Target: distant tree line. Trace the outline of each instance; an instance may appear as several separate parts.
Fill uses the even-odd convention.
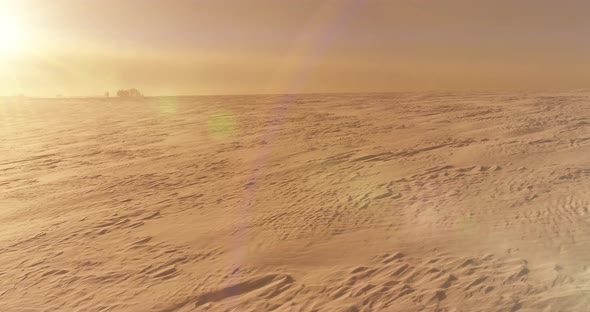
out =
[[[143,96],[137,89],[131,88],[133,89],[122,89],[117,91],[117,96],[120,97],[143,97]]]

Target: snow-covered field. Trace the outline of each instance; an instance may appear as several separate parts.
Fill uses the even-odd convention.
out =
[[[178,97],[134,99],[0,99],[0,311],[587,311],[590,304],[590,92],[578,91],[566,93],[421,93]]]

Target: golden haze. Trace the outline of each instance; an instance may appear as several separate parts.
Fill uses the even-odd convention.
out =
[[[67,95],[95,95],[121,87],[136,87],[148,94],[220,94],[367,91],[529,89],[570,89],[586,87],[590,81],[589,44],[587,38],[590,22],[584,15],[590,5],[579,1],[456,1],[445,2],[419,1],[276,1],[272,0],[234,1],[39,1],[0,1],[0,11],[9,16],[13,30],[6,32],[7,21],[1,24],[3,41],[0,45],[0,95],[20,94],[50,96],[60,93]],[[26,45],[19,41],[26,34]]]

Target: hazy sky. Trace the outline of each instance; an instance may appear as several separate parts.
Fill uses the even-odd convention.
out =
[[[397,91],[416,90],[576,89],[590,87],[590,1],[500,0],[493,1],[473,0],[332,0],[166,0],[0,0],[0,95],[26,94],[43,96],[66,95],[95,95],[125,87],[135,87],[150,95],[167,94],[233,94],[256,93]]]

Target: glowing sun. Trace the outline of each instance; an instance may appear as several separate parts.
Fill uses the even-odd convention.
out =
[[[12,12],[0,12],[0,56],[14,55],[24,51],[27,47],[29,34],[26,24],[22,18]]]

